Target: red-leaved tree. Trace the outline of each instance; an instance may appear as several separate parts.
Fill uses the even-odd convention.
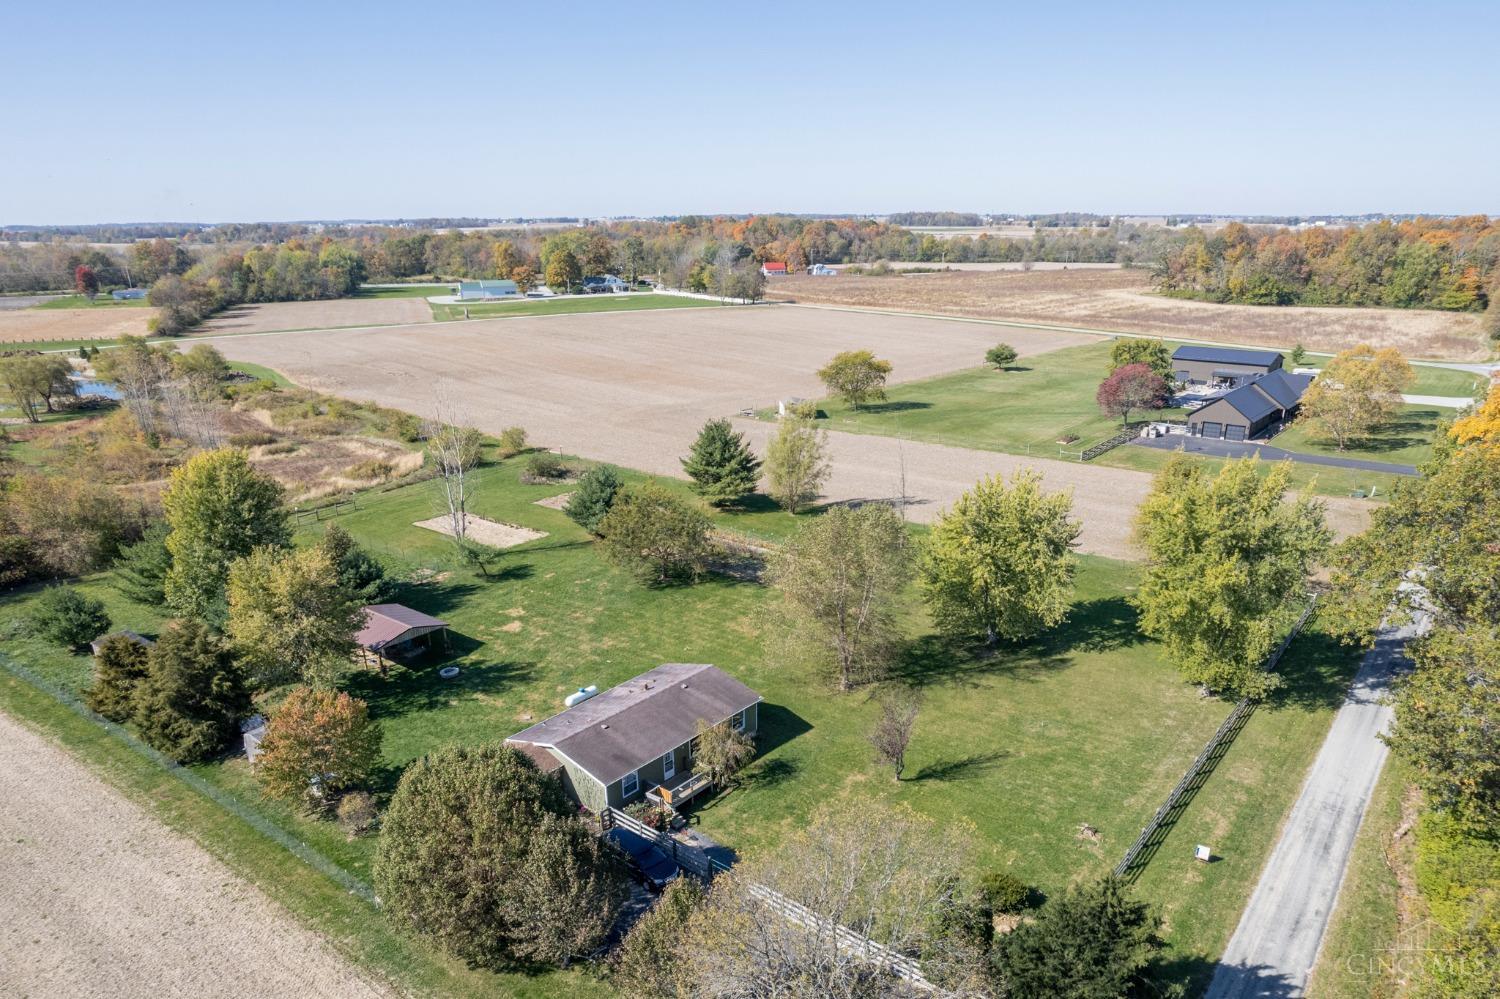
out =
[[[1122,424],[1128,424],[1130,412],[1141,409],[1161,409],[1169,398],[1169,388],[1164,378],[1145,363],[1133,363],[1118,368],[1105,379],[1098,388],[1096,399],[1103,413],[1121,418]]]
[[[94,299],[99,290],[99,282],[96,273],[92,267],[81,263],[75,270],[75,286],[77,293],[85,296],[90,300]]]

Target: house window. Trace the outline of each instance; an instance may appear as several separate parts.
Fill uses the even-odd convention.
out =
[[[626,775],[621,781],[621,792],[622,798],[628,798],[633,796],[638,792],[639,786],[639,781],[638,772],[633,772]]]
[[[663,781],[672,778],[675,774],[675,753],[670,751],[662,757],[663,777]]]
[[[733,716],[732,727],[735,731],[744,731],[746,724],[746,709]]]

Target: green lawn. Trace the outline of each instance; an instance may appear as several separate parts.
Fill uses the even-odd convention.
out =
[[[547,299],[527,299],[509,302],[493,302],[468,305],[432,304],[434,319],[442,321],[470,318],[494,318],[675,308],[720,308],[721,303],[708,300],[652,293],[629,293]]]
[[[1117,432],[1119,423],[1100,414],[1093,395],[1107,366],[1111,343],[1103,341],[1025,358],[1009,371],[975,368],[889,387],[886,401],[854,410],[836,399],[818,402],[828,429],[898,437],[1008,453],[1058,458],[1060,449],[1076,452]],[[1427,459],[1438,421],[1451,416],[1451,411],[1428,407],[1407,406],[1399,419],[1378,431],[1368,443],[1343,453],[1348,456],[1399,464],[1419,464]],[[1403,476],[1297,464],[1292,473],[1292,485],[1325,495],[1346,496],[1357,490],[1386,495]],[[1168,461],[1168,453],[1144,448],[1119,447],[1094,460],[1100,464],[1155,472]],[[1423,393],[1442,394],[1460,390],[1472,376],[1450,370],[1419,369]],[[1320,454],[1338,454],[1337,449],[1311,438],[1305,428],[1295,426],[1270,442],[1288,450]],[[1182,420],[1184,410],[1164,410],[1155,415]],[[1058,440],[1076,436],[1077,443],[1061,445]],[[1203,458],[1217,467],[1222,461]]]
[[[836,399],[819,402],[828,429],[894,436],[971,448],[1056,457],[1060,438],[1077,437],[1078,444],[1063,445],[1075,451],[1110,436],[1120,428],[1118,422],[1100,413],[1094,394],[1107,369],[1112,343],[1103,341],[1023,358],[1015,367],[1001,373],[985,366],[889,387],[886,400],[854,410]]]
[[[246,374],[258,379],[268,380],[279,387],[288,388],[295,387],[293,383],[280,373],[271,368],[247,362],[235,361],[229,361],[228,368]]]
[[[1345,451],[1339,451],[1334,443],[1315,435],[1308,424],[1296,422],[1270,442],[1274,446],[1301,453],[1346,457],[1399,464],[1419,465],[1431,458],[1432,446],[1440,421],[1452,418],[1455,411],[1443,408],[1406,405],[1394,420],[1375,429],[1369,438],[1352,444]]]
[[[116,300],[110,294],[102,292],[91,301],[85,296],[78,294],[69,295],[34,305],[32,309],[72,309],[95,308],[151,308],[149,301],[143,298],[137,299]]]
[[[1482,396],[1488,381],[1481,376],[1465,371],[1414,364],[1415,379],[1406,391],[1410,394],[1453,396]],[[1323,368],[1333,355],[1309,353],[1301,366]],[[1288,361],[1288,368],[1292,367]]]
[[[432,296],[456,293],[457,283],[427,283],[425,284],[413,284],[396,288],[380,288],[363,286],[351,297],[365,299],[412,298],[426,298]]]
[[[442,745],[497,740],[559,709],[565,693],[592,682],[606,688],[663,661],[713,661],[764,694],[760,753],[740,784],[697,815],[703,829],[738,850],[773,849],[781,836],[821,804],[869,795],[903,803],[933,817],[948,836],[969,836],[984,863],[1005,866],[1049,894],[1110,868],[1228,710],[1222,702],[1201,699],[1161,661],[1155,645],[1139,638],[1126,597],[1135,583],[1132,564],[1083,557],[1076,605],[1070,622],[1036,642],[990,655],[937,638],[915,606],[907,621],[917,638],[898,673],[924,700],[905,779],[898,784],[873,764],[865,735],[877,709],[865,691],[842,695],[802,666],[769,660],[762,645],[771,595],[759,586],[715,576],[689,587],[650,589],[602,561],[588,537],[562,514],[534,503],[570,487],[520,485],[514,459],[480,474],[474,513],[550,532],[547,537],[500,554],[486,579],[461,563],[445,538],[411,525],[438,512],[435,483],[364,495],[338,521],[400,576],[413,579],[396,599],[450,621],[459,679],[443,682],[431,667],[350,674],[344,686],[369,701],[386,734],[379,792],[388,793],[405,763]],[[1214,806],[1235,864],[1215,866],[1215,880],[1161,858],[1143,881],[1143,894],[1169,911],[1175,974],[1189,980],[1227,938],[1251,882],[1230,872],[1257,869],[1328,720],[1329,675],[1347,672],[1348,658],[1314,637],[1299,642],[1288,666],[1314,692],[1261,711],[1194,808],[1204,807],[1222,779],[1226,804]],[[373,842],[347,843],[339,830],[261,801],[242,759],[196,768],[199,773],[359,877],[368,878]],[[37,589],[0,597],[0,648],[58,684],[79,691],[88,683],[90,662],[29,637],[21,620]],[[162,624],[160,609],[130,604],[98,576],[79,585],[107,601],[116,625],[153,634]],[[786,534],[798,521],[758,506],[715,518],[726,528],[768,538]],[[223,816],[193,834],[208,838],[249,836]],[[582,979],[558,976],[535,980],[539,994],[559,994]],[[368,920],[382,947],[396,945],[378,920]],[[1082,823],[1098,828],[1097,841],[1078,837]],[[309,542],[320,528],[310,523],[298,535]]]

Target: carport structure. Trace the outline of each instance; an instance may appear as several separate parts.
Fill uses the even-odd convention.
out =
[[[400,604],[390,603],[364,606],[365,622],[356,638],[362,663],[376,665],[383,674],[390,662],[412,656],[431,649],[436,635],[443,648],[448,648],[447,623],[439,619]]]

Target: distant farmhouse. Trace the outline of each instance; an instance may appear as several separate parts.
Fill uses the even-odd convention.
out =
[[[707,784],[701,775],[694,773],[694,738],[699,720],[712,724],[724,723],[752,735],[757,731],[760,694],[711,664],[664,664],[594,696],[582,690],[571,707],[508,738],[505,742],[526,753],[546,772],[561,772],[564,788],[581,804],[597,814],[608,807],[620,807],[645,795],[664,804],[678,803]]]
[[[584,278],[582,283],[584,293],[616,293],[629,291],[629,284],[615,275],[598,275]]]
[[[1205,346],[1183,345],[1173,353],[1173,366],[1176,379],[1184,384],[1222,392],[1188,415],[1188,435],[1239,442],[1252,439],[1286,422],[1296,411],[1312,377],[1285,372],[1280,352]]]
[[[478,281],[464,281],[459,284],[458,300],[465,302],[512,298],[521,295],[516,281],[506,280],[480,280]]]
[[[806,273],[813,276],[836,276],[837,272],[834,268],[826,264],[821,263],[811,264]]]
[[[136,300],[145,299],[148,293],[148,289],[138,288],[128,288],[124,289],[119,289],[111,292],[112,298],[116,300]]]
[[[788,272],[787,266],[784,262],[774,261],[767,261],[762,264],[761,269],[762,275],[766,277],[779,276],[785,276]]]

